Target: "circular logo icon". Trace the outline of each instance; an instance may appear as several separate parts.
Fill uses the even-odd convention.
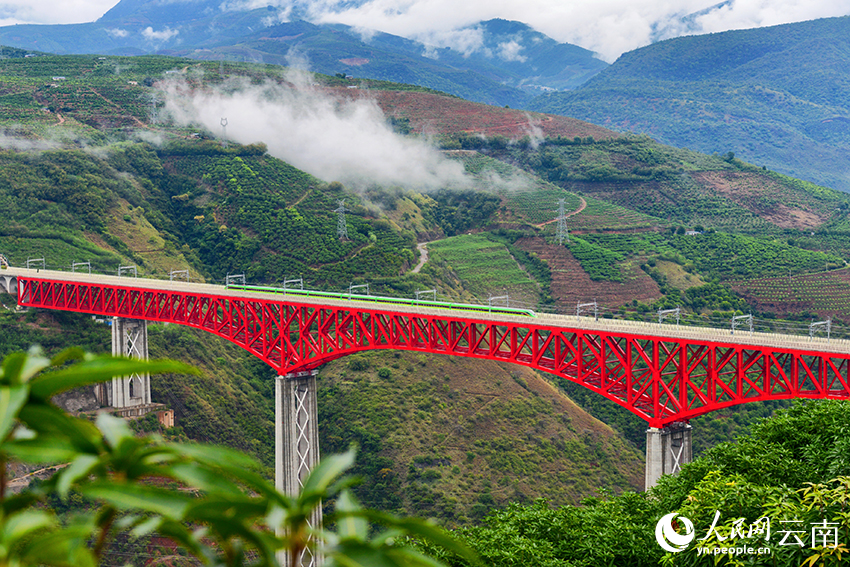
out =
[[[664,550],[674,553],[684,551],[695,537],[694,527],[691,521],[687,518],[683,516],[678,516],[678,521],[684,529],[684,533],[681,534],[675,531],[672,524],[677,515],[676,513],[669,513],[662,517],[656,525],[655,534],[657,542]]]

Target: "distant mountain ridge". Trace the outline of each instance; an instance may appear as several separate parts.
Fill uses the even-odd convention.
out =
[[[288,64],[292,53],[308,61],[311,70],[327,74],[350,74],[358,77],[414,84],[440,90],[475,101],[504,106],[525,107],[535,95],[548,91],[575,88],[608,65],[591,52],[572,44],[561,44],[519,22],[493,20],[476,24],[465,29],[476,41],[464,51],[431,45],[381,32],[356,29],[342,25],[317,25],[300,18],[307,13],[296,9],[286,14],[271,6],[253,9],[240,9],[238,3],[222,3],[218,0],[204,0],[189,2],[161,2],[154,0],[122,0],[95,22],[69,25],[24,25],[0,27],[0,45],[59,54],[143,55],[156,53],[203,59]]]
[[[764,28],[678,38],[662,42],[624,54],[620,59],[574,92],[544,94],[530,105],[535,110],[566,115],[618,130],[647,133],[662,142],[709,153],[733,152],[743,159],[793,176],[850,192],[850,98],[846,97],[850,84],[850,17],[841,17]]]

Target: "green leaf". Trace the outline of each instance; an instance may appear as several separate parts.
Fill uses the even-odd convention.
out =
[[[353,512],[360,512],[362,508],[350,491],[346,489],[339,494],[336,504],[338,532],[339,537],[344,540],[349,539],[353,539],[359,541],[366,541],[368,537],[368,523],[366,519],[361,516],[349,514]]]
[[[102,434],[110,448],[115,451],[119,448],[123,440],[134,437],[126,420],[104,413],[99,413],[95,421],[95,424]]]
[[[14,386],[25,384],[31,376],[49,365],[49,361],[45,358],[38,356],[38,351],[34,349],[28,354],[22,353],[13,353],[5,357],[2,366],[0,366],[0,376],[3,384]]]
[[[59,567],[97,567],[97,562],[92,552],[87,544],[87,540],[91,537],[91,525],[79,524],[64,526],[60,529],[40,534],[28,539],[26,544],[20,551],[22,565],[47,565]]]
[[[172,448],[177,452],[192,458],[194,460],[207,463],[226,470],[241,470],[246,468],[256,470],[260,470],[261,466],[256,460],[244,453],[224,447],[203,445],[190,443],[171,443],[167,445]]]
[[[163,519],[160,517],[151,517],[153,518],[148,518],[136,525],[132,532],[133,537],[142,537],[156,531],[163,523]]]
[[[0,442],[6,439],[14,426],[19,412],[29,397],[29,386],[24,384],[16,386],[6,386],[0,387]]]
[[[81,486],[78,490],[86,497],[103,500],[121,510],[135,511],[145,511],[161,515],[167,518],[175,520],[182,520],[192,501],[190,497],[178,492],[163,490],[130,482],[121,482],[102,480],[90,484]]]
[[[93,469],[97,467],[101,462],[97,456],[83,454],[74,459],[68,466],[57,475],[58,479],[56,486],[57,491],[62,498],[66,498],[72,485],[80,479],[89,475]]]
[[[355,458],[355,450],[352,448],[341,454],[332,455],[321,460],[319,464],[312,470],[304,483],[301,493],[299,494],[298,501],[312,500],[316,498],[320,499],[327,496],[326,492],[331,483],[346,470],[353,465]]]
[[[443,563],[408,548],[374,547],[365,542],[360,542],[352,540],[347,540],[334,549],[330,557],[331,561],[331,566],[336,565],[343,567],[446,567]]]
[[[49,434],[40,434],[37,438],[11,441],[4,444],[4,449],[12,456],[22,461],[30,463],[55,463],[67,462],[79,455],[75,446],[65,437]]]
[[[243,496],[242,492],[238,486],[220,474],[220,472],[207,469],[196,463],[180,463],[169,466],[169,471],[173,474],[175,478],[187,485],[195,487],[208,493],[214,493],[220,495],[228,495]]]
[[[11,547],[15,542],[24,538],[36,531],[47,529],[56,525],[56,519],[46,512],[38,510],[24,510],[24,511],[14,514],[6,518],[2,525],[2,534],[3,540],[7,547]]]
[[[85,350],[79,347],[69,347],[56,354],[50,361],[50,365],[53,366],[58,367],[63,365],[70,361],[80,361],[85,360],[87,354]]]
[[[260,466],[258,462],[247,455],[227,448],[194,444],[182,444],[172,443],[167,445],[177,453],[206,464],[230,475],[235,479],[243,483],[248,487],[266,497],[276,501],[283,507],[288,507],[291,501],[289,497],[278,492],[273,484],[253,470],[259,470]]]
[[[23,366],[20,368],[18,378],[21,383],[26,383],[34,376],[50,365],[50,361],[42,355],[42,349],[36,346],[31,348],[25,357]]]
[[[97,453],[101,450],[101,435],[93,424],[83,419],[71,417],[55,406],[30,402],[20,409],[19,418],[26,426],[41,435],[46,434],[67,438],[80,452]]]
[[[56,394],[76,387],[104,382],[116,376],[125,376],[137,373],[167,373],[198,374],[197,370],[189,365],[173,361],[148,361],[107,357],[99,357],[52,372],[42,374],[32,381],[32,398],[45,401]]]
[[[389,527],[401,530],[411,536],[428,540],[441,547],[458,555],[473,565],[481,565],[480,560],[475,552],[461,542],[455,539],[446,531],[432,522],[415,518],[401,518],[385,513],[365,509],[361,512],[366,518]]]
[[[241,530],[240,524],[253,524],[254,519],[263,518],[269,506],[264,500],[244,496],[240,498],[218,498],[212,497],[193,501],[191,506],[184,514],[185,520],[205,522],[216,524],[223,533],[233,530]]]
[[[17,494],[7,495],[2,502],[2,509],[0,515],[9,515],[19,511],[33,508],[39,500],[35,490],[26,490]]]

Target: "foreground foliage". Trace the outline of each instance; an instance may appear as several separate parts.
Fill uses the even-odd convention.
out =
[[[101,564],[109,542],[119,534],[137,539],[156,532],[207,565],[277,565],[276,554],[289,554],[294,564],[305,548],[321,542],[327,565],[435,565],[434,561],[413,550],[392,545],[395,536],[423,537],[474,562],[475,556],[430,523],[364,510],[347,489],[351,482],[338,477],[353,464],[354,451],[324,459],[307,478],[300,493],[291,497],[280,493],[257,472],[259,464],[242,454],[225,448],[163,442],[157,437],[134,437],[125,421],[102,413],[93,422],[68,415],[51,403],[49,398],[62,391],[137,372],[193,372],[189,366],[167,361],[145,362],[87,355],[78,349],[68,349],[49,360],[36,351],[7,355],[0,368],[0,466],[15,461],[43,465],[63,463],[52,477],[17,494],[9,494],[4,474],[0,479],[0,566],[47,565],[82,567]],[[314,509],[327,499],[336,497],[336,508],[324,526],[312,528],[307,523]],[[74,494],[82,497],[83,506],[64,516],[58,513]],[[386,526],[387,530],[370,538],[369,523]],[[326,528],[335,522],[335,532]]]
[[[586,499],[581,506],[553,509],[542,499],[529,506],[512,505],[487,517],[483,526],[460,529],[456,534],[477,550],[488,565],[499,566],[542,565],[551,567],[630,566],[764,565],[796,567],[846,565],[850,535],[850,464],[846,432],[850,429],[850,403],[843,401],[800,402],[753,427],[752,435],[712,448],[674,477],[663,477],[657,487],[645,493],[601,494],[599,498]],[[665,515],[675,511],[693,522],[695,538],[683,552],[667,554],[655,541],[656,523]],[[428,549],[455,566],[467,564],[461,559],[426,545]],[[765,517],[770,519],[771,534],[749,529]],[[762,548],[763,554],[734,554],[729,548]]]

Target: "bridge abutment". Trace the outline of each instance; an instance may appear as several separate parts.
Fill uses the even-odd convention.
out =
[[[677,422],[662,428],[649,428],[646,432],[646,456],[645,489],[652,488],[663,474],[676,474],[681,470],[681,466],[692,461],[692,427],[686,423]]]
[[[300,490],[311,469],[319,462],[319,451],[316,370],[301,372],[296,372],[277,377],[276,382],[275,407],[275,481],[277,490],[289,495],[296,495]],[[279,554],[278,560],[283,567],[318,567],[321,563],[321,556],[306,550],[294,564],[286,553]],[[321,505],[314,510],[309,525],[316,527],[321,526],[322,520]]]

